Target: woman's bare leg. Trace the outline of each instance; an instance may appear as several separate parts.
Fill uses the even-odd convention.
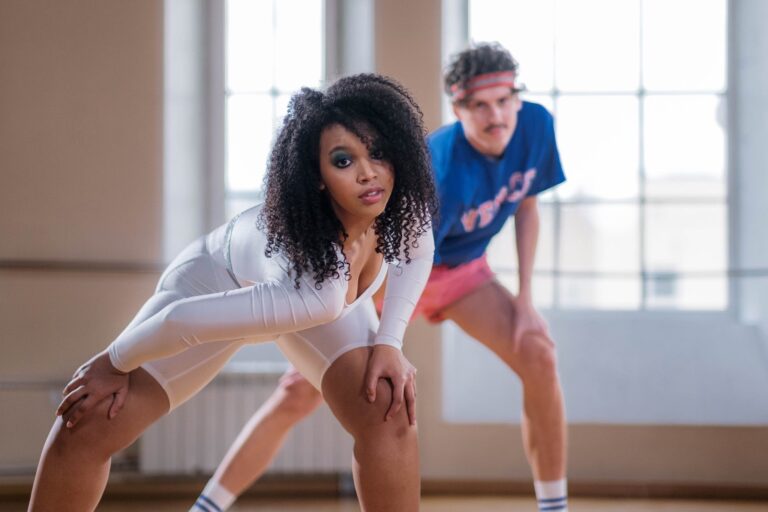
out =
[[[41,512],[83,512],[95,510],[106,485],[110,467],[111,455],[128,446],[150,425],[168,411],[169,405],[166,393],[158,383],[142,369],[138,369],[130,374],[129,392],[124,407],[116,417],[110,420],[106,417],[111,401],[105,400],[86,416],[72,429],[65,428],[63,418],[56,418],[43,449],[35,478],[28,511]]]
[[[390,420],[385,422],[384,418],[391,402],[392,390],[389,383],[381,379],[378,384],[376,400],[373,404],[366,399],[364,378],[371,348],[362,348],[347,352],[334,362],[323,378],[322,386],[324,398],[342,425],[354,437],[354,472],[356,488],[363,512],[418,512],[420,493],[419,461],[416,427],[409,424],[406,408],[402,407]]]

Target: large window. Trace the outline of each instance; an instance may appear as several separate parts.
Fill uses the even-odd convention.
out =
[[[727,259],[726,36],[726,0],[468,0],[469,38],[474,41],[497,41],[506,46],[520,63],[519,78],[529,88],[523,98],[543,104],[556,116],[556,130],[567,183],[541,197],[542,224],[533,294],[540,306],[558,308],[719,310],[728,307]],[[508,231],[495,239],[490,251],[491,261],[511,287],[516,285],[513,225],[509,222]]]
[[[324,0],[226,0],[226,85],[225,89],[226,115],[226,211],[228,218],[258,201],[269,151],[275,131],[281,123],[291,95],[302,86],[318,87],[324,76]]]
[[[269,152],[276,132],[282,122],[291,95],[303,86],[319,87],[324,79],[325,55],[325,1],[319,0],[225,0],[225,92],[224,96],[226,125],[224,142],[225,162],[225,210],[227,219],[259,201]],[[239,351],[230,364],[231,369],[251,371],[255,369],[274,371],[274,363],[284,359],[274,344],[258,344],[245,347]]]

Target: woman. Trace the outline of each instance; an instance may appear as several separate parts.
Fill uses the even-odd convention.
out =
[[[355,440],[355,479],[362,508],[366,511],[418,510],[419,484],[415,421],[415,370],[400,352],[405,326],[430,272],[434,247],[429,219],[436,202],[419,107],[398,83],[383,77],[369,74],[340,79],[324,93],[305,88],[292,98],[284,124],[272,150],[265,182],[265,201],[187,247],[164,272],[156,291],[125,330],[108,348],[81,366],[70,381],[42,454],[33,489],[29,510],[94,510],[106,485],[111,455],[129,445],[153,422],[195,394],[212,379],[240,345],[275,339],[286,356],[322,393],[335,415]],[[389,282],[380,325],[370,297],[386,276]]]

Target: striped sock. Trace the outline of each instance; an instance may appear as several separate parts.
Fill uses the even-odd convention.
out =
[[[538,510],[541,512],[568,512],[567,483],[566,478],[561,480],[541,482],[543,481],[535,481],[534,484],[535,491],[538,502]]]
[[[197,500],[189,512],[224,512],[230,507],[237,497],[214,480],[210,480]]]

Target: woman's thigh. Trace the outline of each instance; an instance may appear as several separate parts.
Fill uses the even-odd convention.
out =
[[[360,303],[345,315],[329,323],[305,330],[280,336],[277,341],[278,346],[284,355],[303,376],[318,389],[322,389],[321,383],[326,372],[338,358],[351,350],[372,346],[379,323],[372,300],[368,300]]]
[[[175,301],[190,297],[238,288],[225,269],[216,263],[206,251],[203,241],[199,239],[188,246],[169,266],[160,278],[155,294],[149,299],[126,329],[130,330]],[[246,340],[209,343],[193,347],[173,356],[145,363],[142,367],[161,387],[167,396],[170,409],[173,409],[196,394],[216,376],[231,357],[246,342]]]

